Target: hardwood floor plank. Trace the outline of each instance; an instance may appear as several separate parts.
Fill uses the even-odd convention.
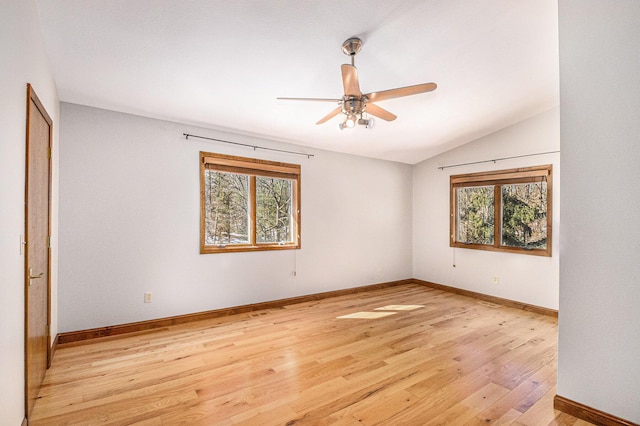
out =
[[[503,424],[520,416],[523,413],[513,408],[539,387],[541,382],[552,376],[555,384],[555,375],[556,369],[554,365],[545,365],[517,386],[506,395],[490,406],[479,415],[476,420],[469,421],[466,425],[490,425]]]
[[[526,411],[515,421],[514,425],[525,426],[534,424],[545,425],[557,420],[557,418],[561,412],[556,412],[553,408],[553,399],[556,393],[555,384],[532,406]]]
[[[165,327],[151,331],[92,340],[84,344],[59,344],[33,412],[32,425],[74,424],[209,425],[358,425],[395,424],[534,425],[561,424],[580,426],[586,424],[553,409],[557,348],[557,318],[484,302],[420,285],[410,284]],[[380,312],[395,305],[423,305],[412,310],[394,309],[394,315],[367,319],[337,318],[356,312]]]
[[[348,407],[332,415],[332,419],[349,416],[357,420],[361,424],[375,424],[388,418],[414,404],[419,399],[408,392],[401,389],[399,390],[389,390],[380,394],[378,398],[370,398],[359,403]]]
[[[489,383],[464,399],[450,406],[450,407],[433,417],[428,421],[423,424],[427,425],[439,425],[443,424],[460,425],[464,425],[481,411],[508,392],[508,390],[492,383]]]
[[[521,416],[520,412],[514,409],[510,409],[494,422],[489,423],[496,426],[504,426],[513,424],[517,418]]]

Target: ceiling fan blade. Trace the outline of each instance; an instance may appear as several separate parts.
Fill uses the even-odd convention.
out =
[[[325,123],[327,121],[342,112],[342,106],[339,106],[324,117],[316,123],[317,125]]]
[[[342,78],[345,96],[350,96],[361,97],[362,95],[359,85],[357,70],[355,66],[347,64],[341,64]]]
[[[365,95],[371,102],[376,102],[389,99],[413,95],[421,93],[429,92],[435,90],[438,86],[434,83],[425,83],[421,84],[377,92],[373,92]]]
[[[278,97],[277,100],[285,100],[300,101],[304,101],[325,102],[339,102],[342,100],[340,99],[317,98],[302,98],[282,97]]]
[[[376,105],[371,103],[366,103],[366,112],[369,114],[387,121],[391,121],[396,120],[397,116],[386,110]]]

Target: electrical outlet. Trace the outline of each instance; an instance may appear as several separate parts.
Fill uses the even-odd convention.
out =
[[[150,292],[145,292],[144,295],[144,303],[151,303],[152,301],[152,293]]]
[[[493,284],[498,284],[499,282],[498,276],[494,276],[493,279]]]

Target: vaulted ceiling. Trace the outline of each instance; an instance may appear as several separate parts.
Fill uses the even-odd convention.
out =
[[[276,0],[37,0],[42,29],[61,101],[65,101],[324,149],[413,164],[550,109],[558,105],[558,29],[556,0]],[[341,52],[342,41],[355,35],[365,42],[355,60],[363,93],[434,81],[439,87],[433,92],[383,101],[377,104],[399,116],[394,122],[377,119],[372,128],[338,129],[339,116],[321,125],[314,124],[337,105],[327,103],[280,101],[276,97],[305,97],[338,98],[342,95],[340,65],[351,60]]]

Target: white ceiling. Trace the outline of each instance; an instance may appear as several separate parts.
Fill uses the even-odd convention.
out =
[[[37,0],[46,45],[61,101],[76,103],[337,151],[413,164],[559,105],[557,0],[271,0]],[[380,106],[399,116],[392,123],[377,119],[372,129],[361,128],[338,130],[339,116],[322,125],[314,124],[336,106],[326,103],[279,101],[276,96],[338,98],[342,95],[340,64],[350,62],[341,49],[342,42],[353,35],[361,38],[365,45],[355,60],[363,93],[434,81],[439,87],[433,92],[379,102]]]

